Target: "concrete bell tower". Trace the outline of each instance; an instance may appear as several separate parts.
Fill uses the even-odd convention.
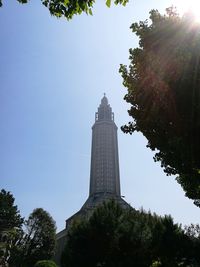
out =
[[[95,122],[92,128],[92,143],[91,158],[90,181],[90,187],[89,196],[93,196],[107,193],[112,194],[116,196],[120,196],[120,182],[119,167],[118,148],[117,131],[117,127],[114,121],[114,114],[109,104],[105,93],[98,108],[98,112],[95,113]]]
[[[56,234],[57,244],[57,250],[54,259],[59,266],[60,262],[60,258],[66,242],[67,238],[67,234],[68,228],[72,221],[78,218],[89,218],[94,210],[101,204],[106,201],[113,200],[120,204],[120,206],[126,209],[130,209],[130,205],[121,197],[120,188],[119,162],[118,155],[117,127],[114,121],[114,114],[108,102],[108,98],[104,95],[98,108],[98,110],[95,114],[95,122],[92,128],[92,142],[91,157],[90,180],[90,186],[88,199],[86,201],[79,211],[66,220],[66,224],[65,229]]]
[[[118,150],[117,127],[114,121],[114,115],[108,101],[105,93],[98,108],[98,110],[95,114],[95,122],[92,127],[92,139],[91,158],[90,177],[90,181],[89,196],[79,212],[83,214],[90,214],[90,211],[93,211],[96,207],[104,202],[112,199],[118,202],[122,207],[127,208],[131,207],[121,198],[120,185],[119,162]]]

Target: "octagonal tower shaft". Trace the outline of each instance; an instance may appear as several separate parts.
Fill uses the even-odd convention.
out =
[[[106,96],[104,95],[99,106],[98,111],[95,115],[95,122],[92,128],[92,144],[91,159],[90,182],[90,196],[101,193],[110,193],[117,196],[120,196],[120,184],[119,165],[118,148],[117,131],[117,127],[114,121],[114,114],[109,104]]]

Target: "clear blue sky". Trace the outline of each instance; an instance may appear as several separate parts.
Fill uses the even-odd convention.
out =
[[[128,106],[123,99],[126,90],[122,85],[122,80],[118,72],[120,63],[128,64],[129,48],[136,47],[138,41],[129,28],[132,22],[148,18],[149,9],[156,8],[163,12],[165,8],[173,4],[172,0],[131,1],[126,7],[114,6],[107,8],[102,0],[95,5],[94,16],[81,15],[68,22],[64,19],[58,19],[50,16],[48,10],[38,1],[32,0],[29,4],[21,5],[14,1],[5,1],[0,11],[0,41],[1,45],[0,62],[0,78],[1,82],[0,95],[0,187],[12,192],[22,215],[26,217],[31,213],[34,208],[41,207],[47,210],[53,216],[59,230],[64,228],[65,220],[74,213],[78,211],[88,196],[89,184],[91,140],[91,127],[94,122],[94,114],[105,91],[115,114],[115,121],[119,128],[130,120],[127,112]],[[121,190],[127,202],[136,208],[142,207],[162,215],[171,214],[176,222],[184,224],[199,223],[200,209],[194,206],[192,202],[184,196],[184,193],[173,177],[166,177],[159,164],[153,162],[153,154],[146,146],[147,141],[140,133],[132,136],[124,134],[118,130],[121,183]]]

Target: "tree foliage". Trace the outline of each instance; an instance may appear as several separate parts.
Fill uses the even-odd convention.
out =
[[[20,235],[23,222],[23,217],[22,219],[20,215],[17,206],[13,204],[15,200],[12,194],[2,189],[0,193],[0,264],[1,266],[5,266],[7,265],[9,261],[11,256],[11,252],[16,245],[17,245],[18,239]]]
[[[144,211],[126,210],[122,209],[116,202],[108,202],[98,208],[89,219],[85,219],[75,222],[69,230],[65,249],[62,256],[62,266],[65,267],[96,267],[100,266],[109,267],[132,267],[133,265],[138,267],[155,266],[175,267],[178,266],[199,266],[198,252],[193,253],[190,248],[194,241],[186,235],[180,225],[174,223],[170,216],[160,217],[154,214],[148,213]],[[195,265],[190,265],[191,263]]]
[[[122,127],[123,131],[131,134],[136,131],[141,131],[148,141],[147,147],[156,151],[154,161],[160,161],[163,168],[167,175],[178,175],[177,180],[183,188],[187,197],[193,199],[195,204],[200,206],[200,108],[200,24],[195,23],[191,14],[186,14],[180,18],[173,7],[166,9],[166,15],[162,15],[156,10],[150,11],[150,24],[147,20],[132,24],[131,29],[139,38],[139,48],[130,49],[130,66],[121,65],[120,69],[123,79],[123,83],[128,91],[124,98],[131,106],[128,114],[135,120]]]
[[[200,256],[199,252],[200,242],[200,226],[197,224],[192,224],[188,226],[185,226],[185,233],[191,241],[190,244],[191,245],[189,249],[190,251],[191,257],[195,257],[197,260],[197,262],[200,262]]]
[[[15,200],[13,196],[10,192],[8,192],[3,189],[2,189],[0,193],[0,231],[16,228],[20,228],[23,222],[23,220],[20,215],[17,206],[13,204]]]
[[[23,266],[33,266],[37,261],[42,260],[46,260],[50,259],[54,255],[55,243],[55,238],[56,230],[55,223],[51,216],[46,211],[41,208],[36,208],[30,215],[28,219],[25,223],[25,230],[21,245],[22,255],[18,255],[20,256],[20,262],[23,262]]]
[[[49,213],[42,209],[43,208],[38,208],[34,210],[26,221],[20,216],[19,211],[17,207],[14,203],[15,199],[11,193],[1,189],[0,196],[0,265],[3,267],[7,267],[9,264],[9,267],[26,267],[32,266],[39,260],[49,260],[53,256],[55,247],[55,238],[56,230],[55,223]]]
[[[41,2],[44,6],[48,8],[51,14],[57,17],[64,17],[68,19],[71,19],[74,15],[78,15],[82,13],[84,13],[92,15],[92,9],[96,1],[94,0],[84,0],[86,1],[80,0],[41,0]],[[120,4],[125,5],[129,1],[127,0],[113,0],[114,4]],[[16,0],[20,3],[24,4],[29,2],[29,0]],[[111,6],[111,0],[105,0],[106,5],[109,7]],[[2,6],[3,0],[0,0],[0,6]]]

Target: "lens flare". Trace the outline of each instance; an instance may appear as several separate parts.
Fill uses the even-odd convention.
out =
[[[200,22],[200,0],[174,0],[173,3],[173,5],[177,7],[177,10],[180,15],[182,15],[187,12],[188,12],[188,11],[193,13],[196,21]]]

